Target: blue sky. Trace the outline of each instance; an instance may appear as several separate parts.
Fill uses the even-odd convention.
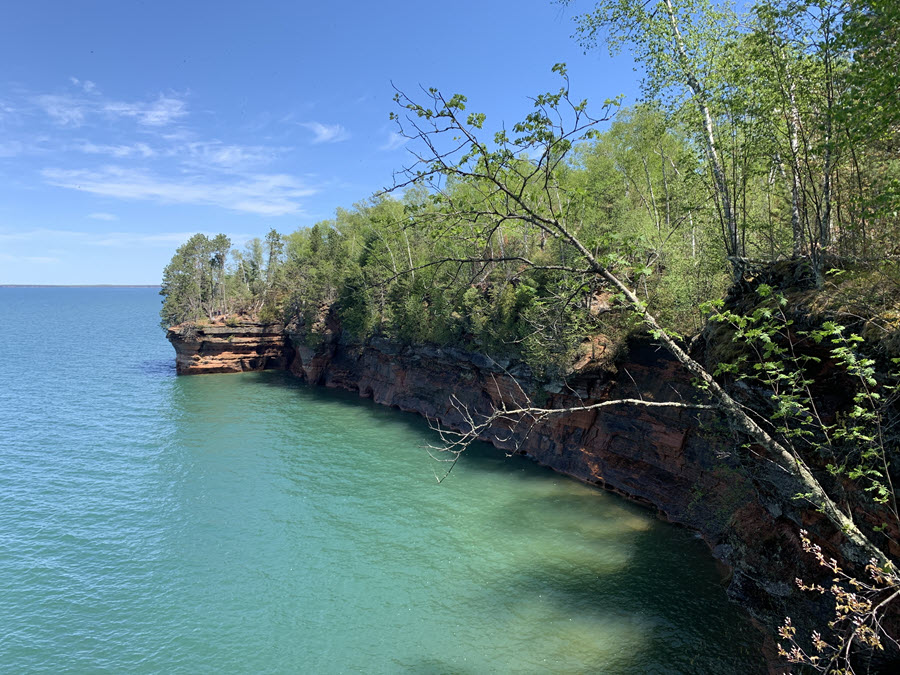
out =
[[[469,96],[469,109],[488,113],[487,129],[515,122],[530,110],[529,96],[559,87],[551,65],[566,61],[575,97],[591,99],[597,111],[604,99],[625,93],[626,104],[635,102],[638,78],[629,59],[595,52],[585,55],[572,38],[574,11],[590,8],[590,2],[563,9],[547,0],[457,0],[451,3],[411,2],[223,2],[147,0],[52,2],[36,0],[7,7],[0,31],[0,213],[0,284],[155,284],[176,247],[194,232],[227,233],[237,245],[274,227],[286,233],[332,216],[336,206],[348,207],[391,183],[393,174],[409,157],[388,116],[394,108],[392,84],[410,93],[422,85]]]

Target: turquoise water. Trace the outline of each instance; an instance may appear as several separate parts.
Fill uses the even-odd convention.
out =
[[[149,289],[0,289],[0,668],[3,672],[240,673],[585,673],[754,672],[760,668],[757,633],[726,600],[721,579],[702,541],[619,499],[486,447],[473,448],[442,485],[434,481],[435,464],[420,446],[434,440],[421,419],[339,392],[308,388],[282,373],[174,377],[173,352],[156,323],[159,297]]]

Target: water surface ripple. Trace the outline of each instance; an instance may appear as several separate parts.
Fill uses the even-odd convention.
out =
[[[307,388],[282,373],[175,378],[172,350],[155,324],[159,297],[149,289],[0,289],[0,340],[5,358],[0,378],[0,663],[3,672],[328,673],[661,673],[758,672],[757,634],[725,598],[722,582],[705,547],[694,537],[617,498],[485,447],[473,448],[443,485],[435,484],[433,462],[420,446],[434,440],[421,420],[342,393]]]

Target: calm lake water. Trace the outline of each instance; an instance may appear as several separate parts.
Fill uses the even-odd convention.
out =
[[[702,541],[617,498],[487,447],[473,448],[441,486],[434,481],[435,464],[421,447],[434,438],[421,419],[339,392],[308,388],[283,373],[175,377],[173,352],[156,323],[160,297],[151,289],[0,289],[0,669],[4,672],[229,673],[743,673],[759,671],[758,634],[726,599],[722,580]]]

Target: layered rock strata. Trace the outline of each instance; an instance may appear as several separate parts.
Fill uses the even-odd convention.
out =
[[[773,641],[785,616],[792,616],[795,626],[822,626],[827,619],[828,607],[797,591],[792,580],[825,581],[827,576],[802,549],[797,533],[802,526],[832,555],[839,558],[839,536],[820,515],[785,499],[784,472],[750,448],[715,415],[679,408],[620,405],[552,417],[538,424],[512,427],[501,422],[485,430],[482,439],[504,450],[524,454],[557,471],[615,492],[655,508],[667,520],[690,527],[703,537],[715,556],[730,569],[728,592],[760,622],[767,637],[766,652],[773,670],[778,668]],[[179,373],[216,372],[264,368],[285,368],[312,384],[352,390],[379,403],[419,414],[449,429],[466,428],[463,410],[475,415],[523,402],[526,394],[551,409],[625,398],[642,398],[648,401],[690,401],[699,396],[680,365],[666,353],[646,340],[630,343],[626,358],[615,364],[599,361],[586,362],[567,382],[535,387],[523,365],[495,362],[480,354],[432,346],[404,346],[378,337],[361,344],[346,340],[337,326],[331,326],[309,347],[307,334],[275,335],[279,327],[258,325],[258,332],[216,329],[191,337],[176,329],[168,334],[177,351]]]
[[[176,369],[179,374],[229,373],[270,369],[286,369],[293,358],[293,349],[286,335],[282,324],[264,323],[248,320],[232,321],[198,325],[186,324],[171,327],[167,332],[167,338],[176,350]]]
[[[811,570],[797,539],[797,522],[815,530],[809,519],[761,491],[746,469],[740,441],[717,417],[686,409],[619,405],[551,417],[544,422],[513,427],[501,423],[486,429],[481,439],[505,450],[526,455],[554,470],[618,493],[657,509],[665,519],[695,529],[708,542],[716,557],[731,569],[729,593],[771,628],[783,619],[796,591],[789,582]],[[614,369],[597,367],[579,372],[565,383],[530,389],[528,374],[522,367],[507,369],[484,356],[455,349],[424,346],[405,347],[377,338],[364,345],[341,344],[337,337],[317,349],[297,345],[290,371],[314,384],[352,390],[381,404],[417,413],[452,430],[467,427],[462,410],[481,416],[505,404],[510,408],[525,400],[520,386],[547,408],[570,407],[623,398],[642,398],[648,401],[688,401],[696,399],[697,393],[679,364],[662,350],[645,341],[630,344],[627,360]],[[757,478],[779,480],[765,465]]]
[[[789,615],[800,635],[825,625],[833,616],[826,599],[797,590],[795,578],[828,584],[828,573],[803,551],[798,532],[805,528],[830,556],[840,559],[839,544],[841,537],[819,513],[801,508],[802,503],[782,497],[792,490],[787,474],[754,447],[744,447],[744,437],[730,429],[718,415],[676,408],[619,405],[551,417],[542,423],[514,426],[499,423],[486,429],[481,439],[503,450],[524,454],[557,471],[617,493],[656,509],[664,519],[694,529],[709,545],[715,557],[728,568],[728,592],[763,628],[764,650],[771,672],[785,672],[785,663],[777,655],[777,631]],[[563,408],[625,398],[642,398],[647,401],[691,401],[699,395],[683,368],[666,352],[646,340],[631,342],[626,357],[614,365],[592,363],[563,383],[534,387],[524,367],[495,362],[481,354],[431,346],[402,346],[387,340],[373,339],[363,345],[344,342],[339,332],[331,331],[317,348],[306,347],[303,334],[294,336],[296,349],[290,371],[314,384],[356,391],[380,404],[419,414],[449,429],[468,428],[463,411],[478,417],[504,405],[511,408],[528,396],[548,408]]]

